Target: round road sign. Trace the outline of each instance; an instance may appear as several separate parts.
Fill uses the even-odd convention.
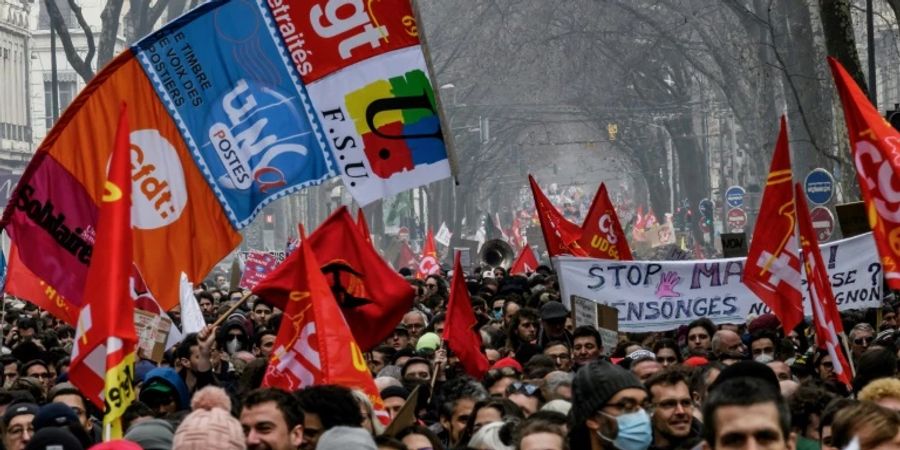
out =
[[[835,220],[833,215],[828,208],[819,206],[812,209],[810,213],[811,222],[819,242],[825,242],[829,240],[833,233],[835,225]]]
[[[835,184],[832,175],[825,169],[818,168],[810,172],[807,176],[804,183],[804,189],[807,197],[811,203],[821,205],[830,201],[834,193]]]
[[[744,196],[746,192],[744,188],[740,186],[730,186],[726,191],[725,196],[726,204],[731,208],[735,208],[742,207],[744,203]]]
[[[743,232],[747,223],[747,214],[743,209],[739,208],[734,208],[729,210],[727,216],[727,225],[730,232],[735,233]]]

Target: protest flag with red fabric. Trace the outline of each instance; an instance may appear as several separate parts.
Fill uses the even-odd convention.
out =
[[[398,269],[402,268],[411,268],[416,266],[416,256],[415,254],[406,241],[400,241],[400,249],[395,261],[394,267]]]
[[[900,208],[896,186],[900,186],[900,133],[890,125],[868,99],[852,78],[836,59],[829,57],[828,61],[843,108],[853,159],[862,196],[866,206],[867,214],[882,264],[884,277],[890,288],[894,290],[900,289],[900,216],[896,213]]]
[[[120,117],[105,190],[99,210],[95,248],[85,283],[84,298],[90,300],[81,308],[73,347],[69,378],[93,404],[104,410],[103,423],[104,441],[122,437],[121,416],[135,398],[134,381],[135,350],[138,342],[134,321],[134,306],[129,285],[133,258],[131,216],[132,192],[129,129],[125,105],[120,109]]]
[[[786,333],[790,333],[803,319],[801,275],[801,264],[798,252],[799,247],[796,231],[796,212],[792,181],[792,177],[786,119],[782,116],[781,125],[766,184],[757,221],[761,226],[755,227],[744,270],[743,283],[762,300],[780,320]]]
[[[447,309],[445,325],[442,338],[447,343],[449,348],[458,358],[466,373],[477,379],[482,379],[489,367],[489,363],[485,355],[481,352],[482,342],[481,336],[477,328],[477,320],[471,305],[471,301],[460,261],[460,252],[455,252],[453,274]]]
[[[602,259],[623,260],[629,260],[633,259],[626,237],[614,207],[609,198],[605,185],[601,183],[583,223],[582,228],[582,235],[579,241],[580,247],[586,251],[591,257]]]
[[[365,241],[357,225],[346,208],[342,207],[333,213],[307,239],[331,288],[332,295],[336,300],[359,344],[364,351],[369,351],[388,337],[402,317],[412,306],[415,292],[410,285],[383,260],[371,244]],[[266,277],[268,287],[265,299],[283,311],[288,301],[288,295],[294,282],[295,271],[294,267],[303,256],[296,250]],[[272,286],[281,286],[281,291],[273,290]]]
[[[362,208],[359,208],[357,212],[357,225],[366,242],[372,243],[371,234],[369,230],[368,224],[366,219]]]
[[[510,275],[529,274],[534,272],[539,263],[531,247],[526,244],[520,251],[518,256],[510,267],[509,272]]]
[[[803,254],[804,267],[807,278],[807,286],[815,326],[816,346],[820,349],[826,350],[834,363],[834,373],[838,380],[847,385],[851,385],[852,374],[851,369],[845,356],[838,336],[844,332],[840,315],[838,311],[829,276],[822,258],[817,237],[814,230],[802,189],[798,183],[795,187],[795,196],[797,203],[797,215],[801,246]]]
[[[418,279],[425,279],[428,275],[439,274],[440,272],[440,267],[433,232],[431,228],[429,228],[424,243],[421,257],[419,261],[416,277]]]
[[[548,253],[551,257],[561,255],[588,256],[587,252],[580,246],[578,242],[582,235],[581,227],[567,220],[556,208],[545,195],[533,177],[529,175],[528,177],[541,227]]]
[[[262,385],[292,391],[315,385],[333,384],[363,391],[371,401],[380,420],[384,414],[384,404],[377,391],[362,351],[353,336],[313,252],[312,238],[302,240],[298,250],[280,265],[278,270],[262,281],[253,289],[253,293],[263,298],[280,300],[284,313]],[[357,229],[351,218],[349,223],[353,229]]]

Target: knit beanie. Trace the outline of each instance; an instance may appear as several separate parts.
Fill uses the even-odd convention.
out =
[[[224,390],[213,386],[208,386],[197,392],[192,399],[192,412],[184,418],[175,433],[172,448],[174,450],[242,450],[246,449],[245,438],[240,422],[230,414],[231,402]]]
[[[359,427],[336,426],[323,433],[316,446],[316,450],[345,450],[349,449],[360,450],[378,450],[370,433]]]
[[[144,450],[168,450],[172,448],[174,431],[172,424],[167,421],[160,419],[150,419],[138,423],[130,427],[124,436],[124,439],[137,443]]]
[[[571,414],[576,425],[581,424],[606,405],[612,397],[622,390],[630,388],[644,389],[644,387],[634,374],[620,367],[601,360],[592,362],[578,370],[573,381],[573,393],[572,398],[579,400],[572,404]]]
[[[84,448],[76,437],[66,429],[57,427],[49,427],[37,431],[26,446],[26,450],[84,450]]]

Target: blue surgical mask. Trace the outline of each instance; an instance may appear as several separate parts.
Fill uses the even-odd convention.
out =
[[[624,450],[646,450],[652,443],[652,428],[650,416],[643,408],[638,411],[625,414],[615,417],[617,423],[618,431],[616,438],[612,442],[617,449]],[[598,432],[601,438],[608,440],[608,438]]]

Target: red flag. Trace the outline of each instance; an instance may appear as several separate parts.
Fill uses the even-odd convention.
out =
[[[895,187],[900,186],[900,135],[880,114],[838,61],[829,56],[828,60],[842,104],[858,180],[883,268],[884,277],[891,289],[900,289],[900,212],[900,191]]]
[[[271,274],[257,285],[253,292],[263,298],[285,300],[283,317],[262,385],[281,388],[290,391],[318,384],[334,384],[361,390],[369,397],[380,419],[384,410],[383,402],[378,393],[362,352],[352,334],[312,251],[312,236],[302,241],[299,248]],[[346,210],[342,207],[352,229],[358,230]]]
[[[481,380],[489,368],[487,357],[481,352],[482,341],[481,336],[477,328],[477,320],[471,306],[471,301],[460,261],[460,253],[456,251],[454,259],[454,268],[447,309],[445,326],[442,338],[456,355],[467,374]]]
[[[796,214],[792,184],[792,177],[786,120],[782,115],[780,130],[760,208],[743,275],[743,283],[764,302],[780,320],[787,334],[803,320],[801,273],[801,264],[798,252],[799,246],[796,233]]]
[[[578,243],[591,257],[603,259],[628,260],[633,260],[628,243],[614,207],[609,198],[605,185],[601,183],[596,194],[582,226],[582,236]]]
[[[346,208],[342,207],[326,219],[315,232],[306,239],[320,264],[321,269],[331,286],[332,294],[337,301],[361,348],[366,351],[378,345],[393,331],[395,325],[412,306],[415,293],[409,283],[387,265],[370,243],[366,242]],[[303,255],[295,251],[261,283],[267,283],[266,299],[284,311],[288,296],[295,281],[295,266]],[[270,288],[276,285],[282,287],[279,292]]]
[[[426,238],[423,246],[422,255],[419,261],[416,277],[419,279],[423,279],[430,275],[440,273],[440,267],[436,247],[432,230],[429,227]]]
[[[400,244],[400,252],[399,252],[395,262],[395,267],[399,269],[404,267],[409,268],[416,266],[416,256],[412,250],[407,242],[403,241]]]
[[[63,297],[61,293],[35,275],[19,258],[18,245],[13,240],[10,244],[10,249],[7,270],[6,293],[28,301],[49,312],[54,316],[73,326],[77,324],[78,309]]]
[[[529,274],[534,272],[538,264],[537,259],[531,247],[527,245],[520,250],[519,254],[509,270],[510,275],[525,274]]]
[[[797,203],[797,215],[801,246],[803,253],[804,268],[807,276],[807,287],[811,304],[816,332],[816,344],[818,348],[827,350],[834,363],[834,372],[839,381],[847,385],[851,384],[852,372],[843,352],[838,335],[844,332],[842,323],[830,282],[830,278],[828,274],[820,252],[819,245],[812,223],[802,189],[798,183],[795,187],[795,196]]]
[[[643,205],[638,205],[636,213],[635,228],[643,230],[646,226],[646,217],[643,212]]]
[[[548,252],[551,257],[564,254],[578,256],[587,256],[587,252],[577,243],[582,234],[581,227],[567,220],[556,208],[544,194],[533,177],[529,174],[529,181]]]
[[[134,307],[129,284],[132,268],[133,255],[131,221],[132,187],[128,120],[124,104],[121,109],[115,144],[98,219],[95,250],[87,274],[84,299],[90,299],[80,310],[69,375],[71,381],[97,406],[104,410],[104,439],[122,437],[120,417],[135,397],[133,376],[137,339],[134,322]]]
[[[357,212],[357,225],[366,242],[372,243],[371,234],[362,208],[359,208]]]

